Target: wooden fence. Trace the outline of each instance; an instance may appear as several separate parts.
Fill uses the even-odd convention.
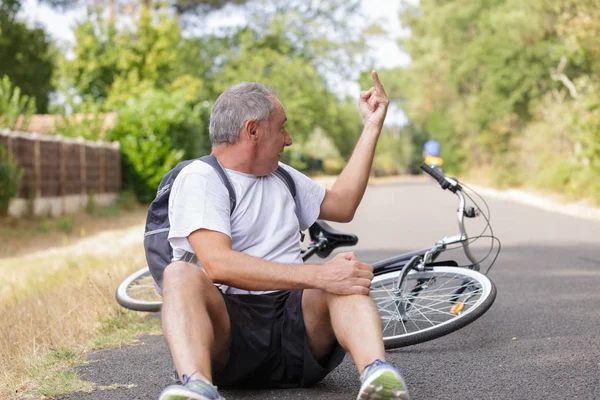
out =
[[[12,153],[23,174],[18,198],[11,202],[9,214],[20,215],[27,211],[27,202],[34,202],[34,214],[45,214],[58,215],[71,212],[87,205],[91,195],[98,204],[107,204],[117,198],[121,188],[121,166],[120,149],[118,143],[97,142],[41,134],[0,130],[0,144]]]

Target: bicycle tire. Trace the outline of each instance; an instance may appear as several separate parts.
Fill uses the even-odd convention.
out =
[[[483,315],[492,305],[496,296],[496,285],[485,275],[473,270],[457,267],[437,266],[424,271],[413,270],[408,273],[402,286],[402,294],[392,293],[393,285],[397,283],[401,271],[380,272],[372,281],[370,296],[374,301],[381,318],[385,348],[390,349],[408,346],[432,340],[451,333],[468,325]],[[402,317],[398,303],[400,299],[407,304],[404,318]],[[462,311],[453,298],[464,299]],[[459,292],[462,287],[467,293]],[[456,314],[451,311],[454,306]]]
[[[155,312],[159,311],[162,304],[162,299],[156,290],[153,279],[148,268],[144,267],[128,276],[117,288],[115,296],[118,303],[125,308],[136,311],[151,312]]]

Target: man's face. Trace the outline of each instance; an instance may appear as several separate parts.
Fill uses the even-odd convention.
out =
[[[273,98],[274,108],[259,136],[257,148],[257,163],[260,167],[261,174],[267,175],[278,168],[278,164],[285,147],[292,145],[292,138],[284,127],[287,120],[284,108],[277,98]]]

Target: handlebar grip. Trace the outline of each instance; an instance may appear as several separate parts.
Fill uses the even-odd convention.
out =
[[[437,169],[431,168],[430,166],[423,162],[422,164],[421,162],[420,168],[425,172],[434,178],[441,185],[445,182],[446,182],[444,175],[440,173]]]
[[[457,190],[461,190],[461,188],[457,181],[453,179],[446,178],[440,171],[436,169],[431,167],[425,163],[423,163],[419,166],[422,170],[434,178],[444,190],[449,189],[450,191],[455,193]]]

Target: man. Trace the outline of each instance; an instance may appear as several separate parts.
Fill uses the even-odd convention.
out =
[[[227,190],[212,167],[197,161],[185,167],[177,177],[171,190],[169,209],[170,228],[169,237],[175,260],[187,252],[196,253],[197,265],[174,260],[164,271],[162,322],[164,335],[183,385],[166,387],[160,400],[189,399],[222,399],[215,387],[307,387],[319,381],[340,364],[346,351],[350,353],[361,375],[360,399],[409,399],[401,373],[386,362],[379,315],[368,294],[373,274],[371,266],[357,260],[352,253],[340,254],[322,266],[301,264],[300,232],[319,219],[346,222],[352,219],[365,191],[376,145],[386,114],[389,101],[376,73],[372,71],[374,86],[360,95],[359,108],[364,121],[364,129],[349,162],[331,189],[327,190],[294,169],[278,163],[284,148],[293,142],[285,127],[286,113],[275,94],[261,84],[245,82],[224,91],[214,104],[209,128],[213,154],[225,169],[236,192],[237,205],[231,216]],[[272,174],[280,165],[290,173],[296,184],[297,198],[295,203],[283,181]]]

